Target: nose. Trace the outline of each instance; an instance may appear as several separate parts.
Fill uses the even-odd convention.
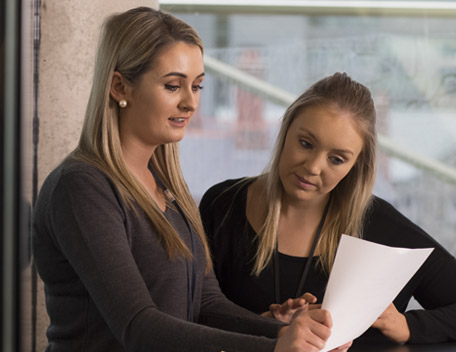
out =
[[[304,167],[306,171],[308,174],[313,176],[320,175],[322,169],[325,161],[325,157],[324,156],[317,153],[313,153],[307,157],[304,163]]]
[[[198,92],[193,91],[193,90],[194,89],[190,88],[184,91],[179,104],[179,108],[184,111],[188,111],[193,112],[197,109],[199,101],[199,97]]]

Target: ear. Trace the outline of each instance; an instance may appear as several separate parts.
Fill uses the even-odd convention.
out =
[[[126,81],[122,74],[116,71],[113,73],[113,77],[111,82],[110,93],[113,99],[117,102],[118,102],[123,99],[127,99],[127,94],[128,86]]]

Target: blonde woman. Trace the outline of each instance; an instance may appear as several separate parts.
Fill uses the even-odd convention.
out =
[[[322,348],[330,334],[331,320],[328,312],[321,310],[299,313],[291,325],[258,316],[229,302],[221,292],[213,272],[209,250],[197,208],[191,197],[179,167],[178,145],[198,104],[204,74],[202,41],[191,27],[171,15],[145,7],[141,7],[108,17],[105,23],[97,55],[93,82],[83,128],[78,146],[45,180],[36,204],[33,229],[33,252],[38,271],[45,284],[46,304],[50,321],[47,351],[111,352],[122,351],[316,351]]]
[[[373,326],[394,341],[417,343],[456,340],[456,260],[432,238],[383,200],[372,195],[375,175],[376,156],[375,108],[369,89],[342,73],[337,73],[315,83],[298,98],[285,112],[271,161],[263,174],[257,177],[225,181],[210,188],[202,198],[200,210],[213,255],[215,272],[222,290],[230,300],[252,311],[287,322],[297,309],[310,303],[321,303],[341,233],[396,247],[435,247],[434,252],[415,276]],[[416,310],[404,313],[409,301],[413,295],[426,310]]]

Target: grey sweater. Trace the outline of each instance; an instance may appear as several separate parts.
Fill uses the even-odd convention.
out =
[[[45,284],[46,305],[51,324],[46,332],[49,342],[47,351],[81,352],[152,351],[273,351],[277,332],[282,325],[274,320],[261,317],[235,305],[225,298],[212,271],[205,275],[206,263],[202,245],[197,238],[196,252],[195,293],[193,312],[196,323],[186,321],[188,306],[188,277],[190,268],[184,259],[170,260],[159,240],[155,228],[142,210],[137,206],[137,214],[126,205],[112,181],[96,167],[80,162],[66,160],[48,176],[42,187],[35,208],[33,231],[33,252],[38,271]],[[168,207],[165,215],[191,249],[190,232],[185,222],[178,212]]]

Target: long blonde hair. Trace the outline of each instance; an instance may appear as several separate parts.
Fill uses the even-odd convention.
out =
[[[135,210],[133,202],[137,203],[145,212],[154,225],[161,241],[171,260],[179,256],[192,258],[191,252],[158,207],[148,192],[126,166],[122,152],[119,131],[119,106],[110,94],[110,87],[114,72],[120,72],[132,87],[138,82],[141,76],[153,67],[155,58],[165,49],[171,45],[180,42],[197,46],[203,51],[201,39],[192,27],[172,15],[146,7],[139,7],[125,12],[108,17],[104,24],[97,53],[92,87],[87,108],[83,127],[78,146],[72,154],[73,158],[95,165],[111,178],[130,207]],[[179,160],[178,143],[170,143],[157,147],[150,161],[150,165],[168,189],[173,195],[201,239],[204,246],[208,271],[211,266],[210,253],[197,207],[182,176]]]
[[[376,170],[376,133],[375,129],[376,115],[374,103],[369,90],[363,85],[353,80],[344,73],[336,73],[315,83],[290,105],[284,114],[272,158],[265,171],[261,176],[266,186],[266,212],[265,221],[257,236],[258,244],[253,271],[254,275],[259,275],[271,259],[277,240],[277,233],[280,214],[283,188],[280,180],[278,167],[288,130],[297,115],[306,108],[313,106],[334,106],[350,114],[356,123],[363,139],[363,148],[356,162],[348,174],[331,192],[331,199],[327,217],[318,243],[320,254],[319,262],[325,272],[330,272],[341,234],[346,234],[357,237],[362,237],[362,230],[363,220],[371,202]]]

